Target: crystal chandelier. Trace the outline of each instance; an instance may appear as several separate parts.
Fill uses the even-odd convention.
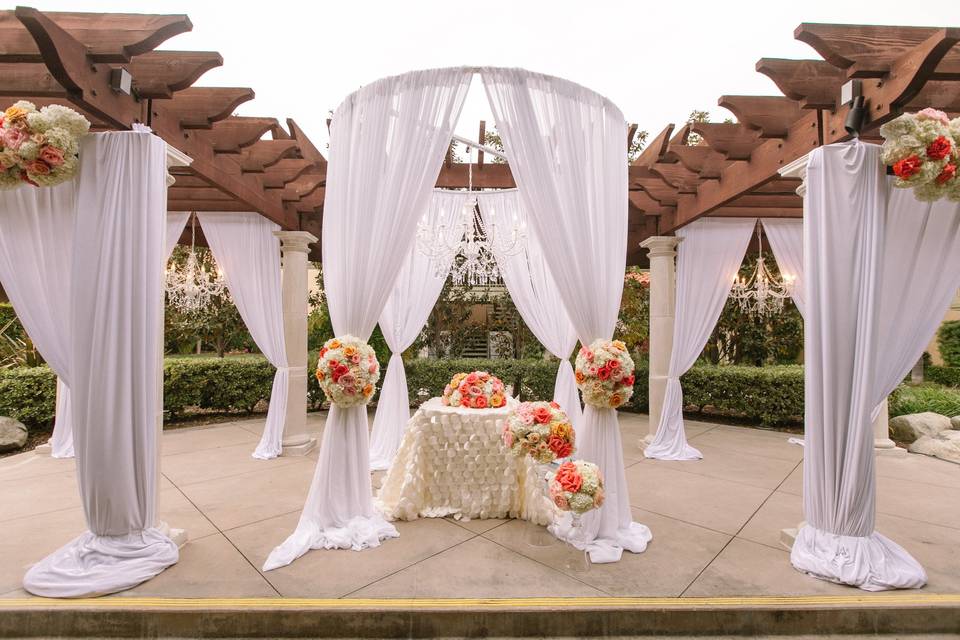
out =
[[[222,270],[216,264],[211,255],[211,269],[205,269],[198,258],[195,247],[195,214],[191,214],[191,246],[184,265],[179,268],[172,260],[168,265],[165,278],[166,289],[170,304],[183,313],[195,313],[206,307],[212,298],[226,293]]]
[[[506,225],[496,219],[486,222],[479,210],[476,198],[471,198],[464,206],[460,218],[453,223],[454,227],[448,231],[447,226],[443,221],[431,220],[425,215],[418,224],[416,240],[419,251],[430,258],[436,277],[448,275],[444,271],[449,264],[449,273],[454,285],[484,286],[497,284],[501,282],[497,259],[517,255],[525,249],[526,237],[526,225],[515,218]],[[473,149],[470,147],[470,163],[468,169],[468,189],[472,191],[472,175]],[[448,238],[457,238],[453,243]]]
[[[741,276],[736,276],[729,296],[736,301],[741,311],[747,313],[753,318],[761,318],[771,316],[782,312],[785,300],[790,297],[796,279],[795,275],[783,274],[781,279],[774,277],[766,266],[762,248],[762,238],[758,225],[757,232],[759,251],[756,266],[750,277],[745,279]]]

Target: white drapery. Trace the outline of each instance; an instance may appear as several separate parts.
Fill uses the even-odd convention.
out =
[[[876,487],[872,419],[877,407],[916,362],[936,328],[960,282],[960,205],[944,201],[933,204],[918,202],[910,191],[894,189],[879,158],[879,146],[855,142],[825,146],[812,152],[807,170],[807,200],[805,227],[805,269],[809,312],[805,324],[805,420],[804,511],[807,524],[800,529],[790,558],[795,568],[816,577],[873,591],[896,588],[919,588],[927,582],[923,567],[901,547],[875,530]]]
[[[378,400],[370,441],[370,468],[375,471],[388,469],[399,448],[405,427],[410,418],[410,403],[402,354],[419,335],[437,301],[450,268],[453,256],[442,265],[428,256],[413,245],[399,272],[392,292],[379,318],[379,324],[391,354]],[[462,231],[460,222],[464,207],[470,197],[470,192],[434,190],[424,216],[429,229],[446,229],[446,241],[451,245],[457,242]]]
[[[191,215],[191,212],[168,212],[166,219],[165,252],[165,262],[169,259],[173,252]]]
[[[41,355],[58,377],[56,417],[53,436],[50,441],[52,456],[60,458],[73,457],[74,451],[68,384],[71,358],[70,325],[70,275],[78,182],[72,180],[50,188],[36,188],[25,185],[13,190],[0,192],[0,280],[24,329]]]
[[[791,298],[802,317],[805,312],[805,288],[803,266],[803,219],[789,219],[763,218],[761,221],[781,275],[794,277],[790,292]]]
[[[393,290],[398,274],[413,245],[417,220],[425,210],[473,75],[464,68],[419,71],[381,79],[348,96],[336,111],[331,125],[330,148],[322,239],[324,282],[334,333],[368,339]],[[264,566],[264,571],[288,564],[312,548],[348,548],[358,550],[379,545],[382,539],[399,535],[374,509],[370,483],[367,414],[364,406],[343,409],[332,406],[327,419],[314,478],[296,531],[271,553]]]
[[[162,329],[164,225],[166,209],[166,144],[149,133],[113,132],[89,135],[81,142],[81,162],[70,279],[71,362],[67,379],[71,388],[78,481],[89,530],[30,568],[22,581],[26,590],[36,595],[58,597],[92,596],[124,590],[149,579],[178,560],[178,547],[156,527],[158,465],[157,414],[161,374],[157,365],[159,340]]]
[[[569,416],[575,428],[579,428],[582,421],[582,408],[573,370],[569,360],[577,341],[577,334],[566,312],[557,286],[549,272],[543,249],[536,234],[530,229],[523,251],[510,255],[495,255],[502,279],[525,324],[547,350],[560,360],[554,390],[554,399]],[[517,190],[483,191],[477,195],[480,212],[487,226],[494,225],[505,231],[527,223],[528,218]]]
[[[756,224],[756,218],[703,218],[675,232],[680,239],[677,263],[676,313],[670,364],[661,417],[655,437],[645,450],[645,457],[666,460],[692,460],[702,458],[701,452],[686,442],[683,418],[683,395],[680,378],[696,362],[716,324],[738,272]]]
[[[542,244],[544,257],[581,343],[588,345],[597,339],[612,339],[620,303],[625,269],[627,226],[627,162],[623,140],[626,125],[620,110],[607,99],[574,83],[518,69],[486,68],[480,71],[493,114],[533,230]],[[578,457],[597,463],[605,479],[606,501],[602,508],[586,515],[576,541],[563,524],[553,527],[556,534],[588,549],[594,562],[618,562],[624,549],[642,553],[652,536],[648,528],[632,521],[616,410],[586,406],[577,439]]]
[[[256,212],[200,212],[198,217],[209,246],[226,282],[232,298],[253,339],[270,363],[276,368],[265,426],[261,439],[252,455],[259,459],[273,459],[281,454],[290,372],[285,349],[281,294],[281,273],[280,240],[273,234],[281,227]]]

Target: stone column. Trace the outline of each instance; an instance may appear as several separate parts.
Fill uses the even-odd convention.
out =
[[[308,260],[309,244],[319,240],[309,232],[297,231],[277,231],[273,233],[281,240],[282,264],[282,299],[284,334],[287,361],[290,368],[288,392],[282,444],[282,456],[306,456],[316,445],[316,437],[307,430],[306,409],[308,384],[307,359],[308,272]]]
[[[675,271],[676,248],[680,240],[676,237],[666,236],[653,236],[643,241],[640,246],[648,250],[650,265],[649,405],[649,433],[641,444],[649,444],[655,435],[660,419],[668,375],[672,349],[675,313],[676,276]]]
[[[907,450],[896,446],[889,436],[889,426],[888,401],[885,399],[882,404],[880,411],[877,417],[873,422],[874,446],[874,450],[877,455],[907,456]]]

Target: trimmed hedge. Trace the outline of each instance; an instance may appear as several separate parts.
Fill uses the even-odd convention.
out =
[[[924,377],[925,381],[936,383],[947,387],[960,388],[960,367],[939,366],[927,365],[924,370]]]
[[[513,360],[509,359],[415,359],[405,363],[411,406],[418,406],[422,400],[419,394],[420,389],[426,389],[428,393],[427,398],[441,395],[445,386],[456,373],[478,370],[488,371],[503,380],[504,384],[513,386],[515,396],[519,390],[522,400],[553,398],[553,388],[559,362],[555,359],[546,360],[540,359]]]
[[[950,367],[960,367],[960,321],[951,321],[943,323],[938,331],[938,345],[940,352],[945,364]]]
[[[685,409],[739,418],[770,426],[801,422],[804,411],[804,382],[803,367],[798,365],[760,366],[695,366],[681,378],[684,392]]]
[[[53,422],[56,402],[56,376],[47,366],[10,369],[0,369],[0,415],[11,417],[34,429],[50,426]]]

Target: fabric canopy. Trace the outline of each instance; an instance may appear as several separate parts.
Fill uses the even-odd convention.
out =
[[[70,275],[70,369],[66,378],[71,389],[78,480],[88,531],[31,567],[23,579],[24,589],[36,595],[58,597],[92,596],[128,589],[150,578],[179,560],[177,546],[155,526],[158,473],[159,346],[162,328],[164,233],[166,206],[166,145],[160,138],[141,132],[113,132],[88,135],[82,142],[76,220]]]
[[[805,286],[803,268],[803,219],[777,219],[765,218],[761,221],[782,277],[786,280],[787,276],[793,278],[790,295],[801,316],[805,315]]]
[[[331,125],[330,148],[322,238],[324,282],[334,333],[368,339],[394,289],[397,276],[413,245],[417,220],[425,211],[471,80],[469,71],[455,68],[415,72],[379,80],[351,94],[337,110]],[[288,564],[312,548],[348,548],[357,550],[379,545],[382,539],[399,535],[374,509],[370,482],[367,414],[364,405],[342,409],[333,405],[326,421],[315,475],[296,531],[271,553],[264,566],[265,571]]]
[[[625,269],[627,228],[627,162],[623,139],[627,127],[620,110],[607,99],[574,83],[519,69],[484,68],[481,72],[486,93],[532,228],[544,248],[543,254],[567,313],[582,344],[612,338],[619,309]],[[578,457],[597,463],[605,479],[606,501],[602,508],[584,516],[583,532],[564,531],[562,526],[553,528],[558,535],[589,549],[593,562],[619,561],[623,549],[642,553],[652,536],[648,528],[632,521],[616,410],[587,405],[577,439]]]
[[[817,148],[811,153],[807,173],[804,271],[808,311],[805,317],[805,419],[804,512],[807,524],[800,529],[790,556],[794,567],[818,578],[871,590],[921,587],[927,582],[923,567],[903,548],[875,530],[876,486],[872,418],[878,406],[920,357],[960,283],[960,205],[944,201],[933,204],[917,201],[910,191],[895,189],[884,171],[877,146],[856,141]]]
[[[370,451],[370,470],[383,470],[389,468],[399,447],[405,427],[410,417],[410,403],[405,372],[401,354],[408,349],[420,333],[437,301],[453,260],[452,254],[442,265],[414,246],[410,250],[397,276],[396,283],[379,319],[379,326],[392,353],[380,393],[371,434]],[[446,230],[446,241],[452,245],[458,241],[463,229],[461,222],[464,207],[471,195],[467,192],[434,190],[424,216],[428,228]]]
[[[756,223],[755,218],[703,218],[675,232],[680,239],[677,263],[676,312],[670,366],[660,421],[654,439],[645,450],[645,457],[666,460],[689,460],[702,458],[701,452],[688,444],[686,440],[683,419],[683,396],[680,377],[695,364],[716,324],[737,275]]]
[[[576,430],[580,427],[582,420],[582,408],[572,366],[569,359],[577,341],[577,334],[565,310],[559,290],[550,273],[539,238],[530,230],[522,251],[507,254],[495,251],[495,258],[504,283],[525,324],[547,350],[560,360],[554,390],[554,399],[569,416]],[[484,191],[477,195],[480,212],[488,228],[511,229],[520,225],[526,226],[529,220],[517,190]]]
[[[281,294],[281,273],[280,240],[273,234],[281,227],[256,212],[200,212],[198,216],[211,251],[223,274],[232,298],[254,341],[272,365],[276,368],[265,427],[261,439],[252,456],[261,459],[270,459],[279,456],[281,451],[290,372],[285,349]]]

